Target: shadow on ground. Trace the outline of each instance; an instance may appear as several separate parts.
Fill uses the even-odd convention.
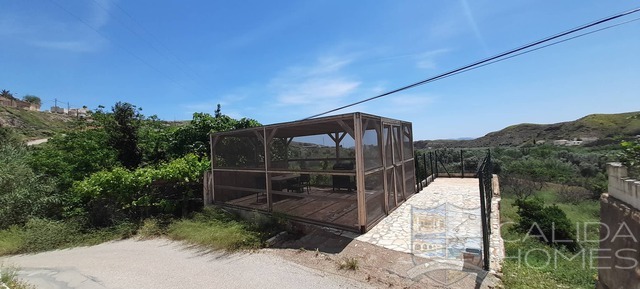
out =
[[[287,233],[277,242],[270,247],[274,248],[285,249],[302,249],[312,251],[316,250],[320,252],[332,254],[339,254],[350,244],[357,235],[352,233],[336,232],[331,232],[318,228],[314,228],[305,233],[299,233],[295,234],[291,233]]]

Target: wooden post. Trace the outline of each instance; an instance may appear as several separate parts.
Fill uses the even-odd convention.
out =
[[[425,186],[428,185],[428,176],[429,178],[427,163],[427,156],[426,152],[423,156],[423,163],[425,171]]]
[[[461,160],[460,159],[461,165],[461,178],[464,178],[464,164],[463,151],[461,148],[460,152],[460,156]]]
[[[435,175],[437,178],[438,174],[438,162],[437,164],[438,160],[437,151],[434,151],[433,153],[434,159],[433,159],[435,167],[434,166],[435,170]]]
[[[389,215],[389,204],[388,200],[389,196],[389,192],[387,176],[386,152],[386,139],[384,139],[384,124],[380,118],[378,125],[379,130],[378,131],[378,142],[381,152],[383,171],[383,178],[384,204],[385,214]]]
[[[265,161],[265,169],[264,167],[265,174],[265,187],[267,198],[267,211],[272,212],[272,202],[271,185],[272,185],[269,171],[271,163],[270,149],[271,143],[276,132],[277,128],[274,128],[270,135],[267,135],[266,127],[263,127],[264,152],[265,156],[264,155]],[[288,146],[284,149],[288,150]]]
[[[365,191],[364,184],[365,186],[364,164],[363,141],[362,117],[360,113],[354,113],[354,129],[355,139],[356,161],[356,179],[357,193],[358,215],[358,224],[362,233],[366,231],[367,220],[366,219],[366,206]]]
[[[211,202],[208,204],[211,204],[215,202],[215,185],[214,187],[215,181],[215,175],[214,171],[215,165],[215,143],[217,140],[217,136],[215,139],[211,133],[209,135],[210,140],[211,160],[211,167],[210,188],[210,195],[207,199]]]
[[[415,168],[414,175],[416,183],[416,190],[414,193],[420,192],[421,190],[421,184],[419,175],[421,175],[420,173],[419,162],[417,161],[418,157],[417,158],[414,151],[414,166]]]

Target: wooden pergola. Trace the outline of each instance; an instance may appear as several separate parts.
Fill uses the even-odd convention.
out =
[[[284,214],[292,219],[364,233],[415,192],[415,173],[412,128],[411,123],[362,113],[350,113],[335,116],[283,123],[232,131],[210,134],[212,171],[206,178],[207,188],[204,196],[205,204],[214,204],[244,210]]]

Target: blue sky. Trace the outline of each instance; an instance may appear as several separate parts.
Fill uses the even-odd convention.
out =
[[[236,117],[251,117],[265,124],[296,120],[412,83],[588,22],[640,6],[639,1],[513,1],[457,0],[447,1],[194,1],[50,0],[34,1],[0,0],[0,89],[7,89],[19,96],[31,93],[42,98],[48,108],[55,98],[75,106],[111,106],[117,101],[126,101],[143,108],[143,113],[169,120],[190,119],[193,112],[213,112],[217,103],[222,104],[223,113]],[[614,113],[640,110],[640,20],[593,34],[370,102],[340,112],[360,111],[414,122],[414,139],[474,137],[517,123],[549,123],[572,120],[591,113]],[[616,23],[640,17],[639,12]]]

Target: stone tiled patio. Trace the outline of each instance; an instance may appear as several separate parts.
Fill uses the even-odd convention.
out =
[[[442,227],[446,232],[448,240],[463,240],[462,243],[466,242],[465,247],[482,248],[481,244],[482,230],[480,214],[479,184],[477,178],[437,178],[434,182],[405,202],[368,232],[355,239],[393,250],[413,254],[418,253],[412,250],[412,236],[416,234],[412,232],[412,209],[417,210],[435,208],[441,205],[448,211],[446,221]],[[492,272],[499,267],[499,261],[503,255],[502,244],[499,229],[499,195],[494,195],[493,201],[491,249]]]

